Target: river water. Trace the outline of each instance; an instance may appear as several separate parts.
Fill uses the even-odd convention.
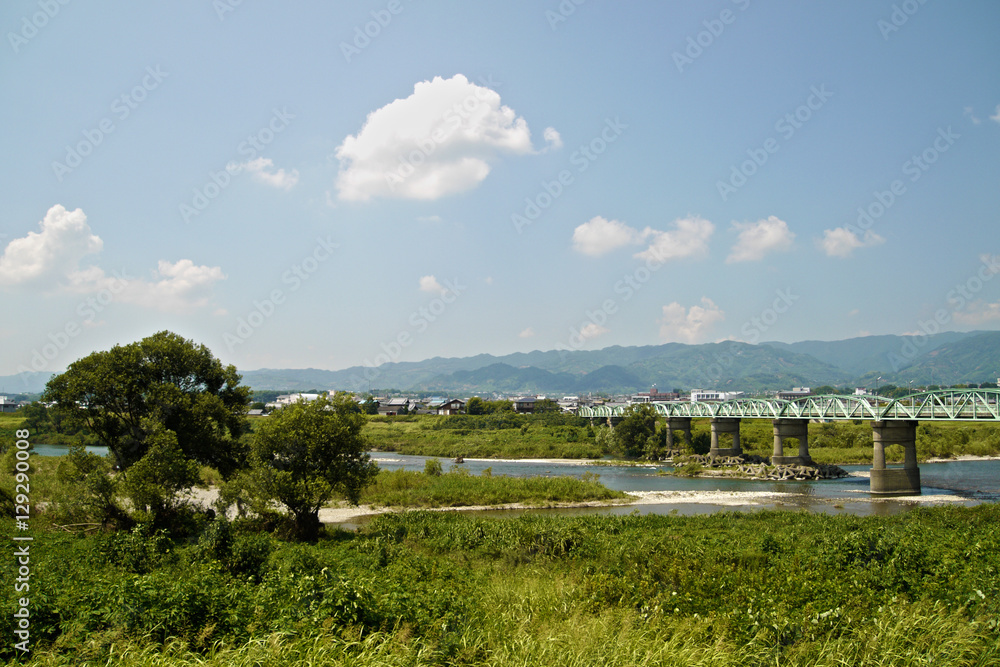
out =
[[[803,482],[791,481],[780,482],[714,478],[688,478],[665,475],[672,468],[662,465],[615,466],[597,463],[466,459],[460,466],[447,459],[440,459],[443,469],[463,468],[478,476],[488,467],[494,475],[525,476],[581,476],[585,473],[597,474],[601,483],[612,489],[631,492],[652,492],[643,504],[617,507],[558,509],[545,511],[563,514],[627,514],[632,512],[665,514],[699,514],[733,510],[780,509],[863,515],[893,514],[931,503],[943,503],[969,505],[1000,501],[1000,460],[978,461],[955,461],[920,464],[922,495],[918,497],[873,497],[869,492],[868,465],[841,466],[852,475],[841,479]],[[386,453],[372,453],[372,458],[384,469],[423,470],[428,457]],[[518,512],[489,511],[493,514]]]
[[[447,459],[439,459],[445,471],[462,467],[475,476],[490,468],[493,475],[524,476],[581,476],[585,473],[597,474],[600,482],[611,489],[645,494],[642,504],[628,506],[538,510],[530,511],[566,514],[627,514],[631,512],[665,514],[701,514],[722,511],[769,509],[803,510],[812,512],[878,515],[894,514],[924,505],[942,503],[968,505],[1000,501],[1000,460],[976,461],[954,461],[920,464],[922,495],[918,497],[881,498],[870,496],[867,474],[871,466],[861,465],[841,466],[852,475],[843,479],[804,482],[790,481],[781,482],[712,478],[683,478],[662,474],[671,468],[663,465],[620,466],[571,461],[505,460],[466,459],[460,466]],[[422,471],[429,457],[372,451],[371,455],[381,468]],[[41,456],[58,456],[68,453],[68,446],[35,444],[34,453]],[[490,510],[489,515],[513,514],[524,510]],[[88,451],[102,455],[108,453],[105,447],[87,447]]]

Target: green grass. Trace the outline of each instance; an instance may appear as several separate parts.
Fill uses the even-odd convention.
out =
[[[496,519],[427,512],[409,512],[378,517],[356,533],[334,531],[315,545],[289,544],[236,525],[230,533],[209,530],[198,539],[172,541],[142,533],[89,537],[39,532],[32,546],[31,613],[32,665],[350,665],[879,665],[997,665],[1000,661],[1000,505],[973,508],[932,508],[891,517],[828,516],[780,512],[694,516],[555,517],[533,515]],[[9,639],[0,644],[0,663],[15,664]],[[13,581],[13,559],[0,561],[2,581]],[[11,638],[11,613],[0,615],[0,635]],[[5,586],[0,595],[3,609],[12,610],[12,588]]]
[[[514,416],[512,420],[517,425],[512,428],[477,428],[477,420],[458,421],[454,428],[441,428],[449,418],[432,415],[402,417],[370,417],[365,432],[373,448],[382,451],[392,451],[405,454],[453,458],[458,456],[488,458],[599,458],[604,454],[594,441],[593,433],[582,419],[556,415],[554,419],[572,422],[568,424],[546,423],[543,418]]]
[[[584,473],[582,479],[567,476],[549,477],[516,477],[484,475],[474,476],[460,470],[436,476],[412,471],[380,471],[375,483],[364,491],[361,502],[377,506],[416,508],[433,508],[484,505],[502,505],[518,503],[534,506],[595,501],[608,501],[625,498],[625,493],[608,489],[599,483],[595,475]]]

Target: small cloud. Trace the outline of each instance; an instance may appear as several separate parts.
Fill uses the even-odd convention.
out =
[[[676,220],[673,224],[673,229],[666,231],[661,231],[648,228],[642,232],[643,237],[652,236],[653,240],[647,250],[637,253],[635,257],[650,261],[664,262],[668,260],[699,256],[705,256],[708,252],[708,242],[714,232],[714,225],[709,221],[696,216]]]
[[[791,248],[795,234],[789,230],[787,223],[774,216],[770,216],[766,219],[752,223],[733,223],[733,229],[739,231],[738,241],[732,248],[730,254],[726,259],[726,263],[731,263],[762,260],[768,252],[786,251]]]
[[[833,229],[824,230],[824,236],[820,243],[822,248],[827,256],[845,258],[850,257],[855,249],[873,247],[884,243],[885,239],[870,230],[865,231],[863,237],[859,239],[855,231],[847,227],[842,227]]]
[[[855,317],[860,314],[860,310],[856,308],[855,308],[848,313],[848,317]]]
[[[547,144],[546,150],[550,149],[555,150],[562,148],[563,144],[560,134],[554,127],[546,127],[543,133],[543,137]]]
[[[531,338],[535,336],[535,333],[532,327],[527,327],[518,334],[519,338]]]
[[[996,108],[996,112],[995,114],[990,116],[990,119],[998,123],[1000,123],[1000,104],[998,104]]]
[[[574,250],[583,254],[596,257],[612,251],[622,246],[641,242],[643,234],[637,230],[617,220],[608,220],[600,216],[596,216],[589,221],[580,225],[574,229],[572,240]]]
[[[487,276],[484,280],[484,282],[488,285],[493,285],[494,281],[493,277],[491,276]]]
[[[430,215],[426,216],[420,216],[416,218],[418,222],[431,223],[441,223],[442,219],[440,215]]]
[[[725,319],[724,312],[710,299],[703,296],[699,304],[686,309],[676,301],[662,307],[662,317],[659,321],[660,327],[660,339],[665,342],[683,341],[689,343],[695,343],[703,340],[705,336],[715,323]]]
[[[439,283],[435,276],[431,275],[420,277],[419,284],[420,291],[436,294],[442,294],[445,292],[445,288]]]
[[[610,332],[608,328],[595,324],[597,323],[590,322],[583,326],[580,331],[580,335],[582,339],[587,340],[595,338]]]
[[[974,115],[974,111],[972,107],[965,107],[963,115],[969,117],[972,123],[977,125],[981,123],[980,119]]]
[[[274,170],[273,161],[269,158],[259,157],[253,160],[236,165],[227,167],[231,171],[245,170],[258,182],[287,191],[294,187],[299,179],[299,171],[294,169],[290,172],[286,172],[283,168]]]
[[[956,321],[969,326],[978,326],[995,321],[1000,320],[1000,302],[989,303],[979,300],[967,305],[965,310],[957,312],[953,315]]]

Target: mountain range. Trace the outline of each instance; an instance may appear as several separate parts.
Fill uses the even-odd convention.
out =
[[[614,346],[594,351],[538,351],[497,356],[486,354],[460,358],[437,357],[418,362],[387,363],[376,368],[358,366],[336,371],[315,369],[266,369],[241,371],[244,383],[257,390],[339,389],[361,391],[392,389],[457,394],[497,392],[506,394],[529,393],[575,394],[647,391],[654,385],[661,391],[694,388],[751,391],[786,389],[798,386],[873,386],[877,384],[915,385],[996,382],[1000,377],[1000,332],[947,332],[925,336],[870,336],[837,341],[765,342],[754,345],[736,341],[691,345],[677,343],[628,347]],[[0,393],[34,393],[42,390],[51,373],[31,373],[0,377]]]

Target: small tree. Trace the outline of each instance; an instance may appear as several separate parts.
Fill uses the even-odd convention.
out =
[[[374,480],[379,468],[365,452],[366,441],[361,432],[366,422],[364,416],[358,413],[355,403],[345,394],[339,393],[331,400],[324,397],[310,403],[297,403],[281,408],[262,424],[253,437],[249,459],[251,467],[242,480],[251,507],[259,512],[266,512],[273,501],[280,503],[294,518],[296,539],[316,541],[320,526],[318,514],[321,507],[339,494],[355,505],[363,489]]]
[[[470,415],[482,415],[486,413],[485,402],[479,396],[471,396],[466,405],[466,412]]]
[[[634,458],[641,456],[646,449],[648,440],[656,433],[656,411],[650,404],[634,404],[627,407],[624,412],[624,417],[620,423],[615,426],[615,435],[623,450],[623,454],[627,457]]]

